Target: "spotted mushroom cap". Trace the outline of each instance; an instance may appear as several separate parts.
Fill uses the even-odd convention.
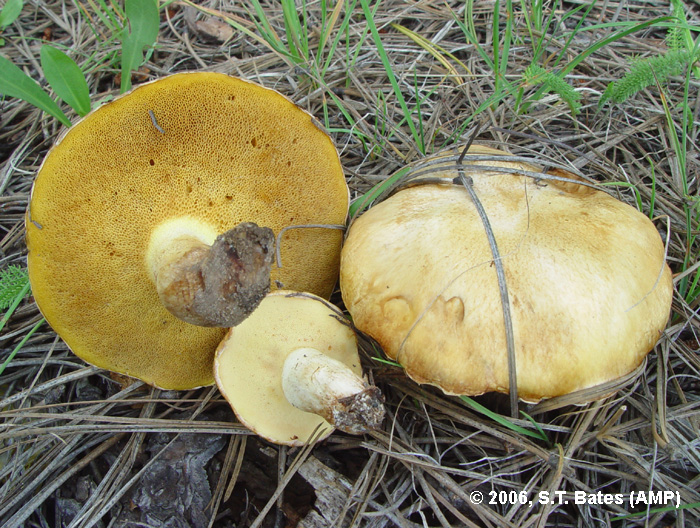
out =
[[[230,76],[214,73],[180,73],[143,85],[97,109],[67,131],[48,154],[36,178],[27,217],[28,265],[33,294],[45,318],[76,354],[94,365],[136,377],[162,388],[181,389],[213,384],[212,364],[214,351],[226,330],[193,326],[176,319],[162,306],[148,271],[146,251],[153,231],[160,226],[177,220],[211,244],[216,236],[242,222],[254,222],[278,232],[285,226],[304,224],[343,224],[347,215],[348,192],[338,155],[331,140],[310,115],[276,92]],[[337,278],[341,232],[325,229],[293,229],[284,234],[281,245],[282,269],[273,268],[272,283],[329,297]]]
[[[672,294],[671,273],[664,260],[664,245],[653,223],[637,210],[600,191],[574,183],[540,180],[512,173],[499,173],[485,169],[467,173],[492,225],[504,268],[514,331],[518,395],[529,402],[565,394],[619,378],[635,369],[659,339],[668,319]],[[351,225],[342,251],[340,284],[343,298],[357,328],[375,338],[390,357],[400,363],[413,380],[441,387],[448,394],[476,395],[492,391],[509,392],[507,348],[499,287],[485,228],[466,189],[461,186],[428,184],[408,187],[371,208]],[[495,165],[540,172],[536,166],[502,160]],[[451,180],[458,175],[454,168],[435,169],[431,176]],[[493,149],[475,148],[469,154],[494,153]],[[463,164],[476,164],[467,157]]]

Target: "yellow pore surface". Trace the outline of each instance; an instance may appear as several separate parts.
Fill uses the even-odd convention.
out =
[[[316,127],[311,117],[277,92],[218,73],[176,74],[142,86],[91,113],[71,128],[50,152],[38,174],[32,194],[27,225],[30,278],[35,299],[45,317],[76,354],[95,365],[135,377],[162,388],[184,389],[213,383],[212,367],[214,351],[226,330],[191,326],[177,319],[162,307],[144,258],[151,234],[159,224],[179,218],[207,226],[205,237],[227,230],[246,220],[279,232],[285,226],[310,223],[343,224],[347,213],[348,193],[336,150],[328,136]],[[286,287],[329,296],[336,281],[341,235],[337,230],[297,229],[286,232],[281,245],[283,269],[273,269],[272,286],[278,280]]]
[[[215,369],[217,384],[241,422],[259,435],[275,443],[289,445],[303,445],[316,433],[321,434],[319,440],[326,437],[333,431],[333,427],[318,415],[297,409],[286,400],[282,386],[282,370],[286,359],[290,353],[300,348],[313,348],[326,355],[343,363],[360,377],[362,373],[354,332],[349,326],[340,322],[338,313],[322,300],[309,294],[278,291],[268,295],[250,317],[229,332],[216,354]]]

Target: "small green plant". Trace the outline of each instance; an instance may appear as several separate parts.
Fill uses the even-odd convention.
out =
[[[534,63],[528,66],[523,75],[524,84],[534,86],[542,86],[545,92],[554,92],[568,105],[572,115],[577,116],[581,106],[580,102],[581,98],[580,93],[576,92],[572,86],[565,81],[558,75]]]
[[[19,16],[23,7],[23,0],[7,0],[5,4],[0,11],[0,32],[6,27],[13,23]],[[4,39],[0,37],[0,46],[4,46],[5,42]]]
[[[581,30],[581,24],[587,17],[594,3],[588,6],[579,23],[566,38],[559,34],[566,20],[587,6],[580,6],[566,12],[560,19],[556,20],[554,14],[558,9],[560,2],[556,0],[549,10],[545,10],[541,0],[531,3],[520,1],[520,12],[516,12],[513,0],[498,1],[494,4],[492,28],[492,53],[481,42],[474,22],[473,9],[474,1],[470,0],[467,4],[463,20],[453,15],[467,42],[475,47],[478,54],[494,75],[494,90],[492,96],[482,104],[474,115],[498,104],[504,99],[511,96],[515,97],[515,105],[519,112],[527,113],[532,102],[540,100],[545,93],[554,92],[568,105],[574,115],[580,110],[580,95],[564,79],[568,71],[553,71],[563,59],[568,56],[568,49],[576,33]],[[525,45],[528,41],[533,51],[532,62],[523,73],[518,82],[514,82],[507,76],[508,70],[509,50],[516,45]],[[555,39],[559,41],[563,39],[565,43],[557,55],[545,56],[546,50],[550,48],[549,43]],[[523,36],[518,34],[513,21],[520,16],[524,18],[527,34]],[[529,94],[525,102],[525,89],[528,85],[539,88]],[[502,4],[505,8],[505,17],[501,11]],[[464,123],[462,131],[470,124]]]
[[[695,54],[683,49],[671,49],[667,53],[643,59],[632,59],[630,71],[624,77],[619,80],[609,83],[600,101],[601,105],[609,101],[615,103],[622,103],[630,97],[645,88],[652,85],[666,83],[670,77],[681,74],[687,66],[693,62]]]
[[[12,265],[0,272],[0,310],[7,310],[0,321],[0,332],[2,330],[19,305],[27,296],[30,292],[30,285],[27,270],[16,265]],[[35,333],[45,320],[43,319],[36,323],[16,346],[0,366],[0,374],[2,374],[7,366],[30,337]]]
[[[144,62],[143,50],[152,47],[157,39],[159,24],[158,8],[155,0],[126,0],[124,24],[120,34],[122,42],[121,70],[122,74],[121,93],[131,89],[131,72],[137,69]],[[46,79],[56,95],[70,106],[81,116],[86,115],[91,109],[89,91],[85,76],[77,64],[65,53],[48,45],[43,45],[40,52],[42,68]],[[24,100],[57,119],[67,127],[71,127],[71,122],[59,106],[40,85],[9,60],[0,55],[0,94]],[[0,22],[8,7],[9,1],[0,13]],[[6,15],[5,20],[9,19],[11,15]],[[104,18],[112,22],[112,18]]]
[[[666,53],[642,59],[632,59],[629,72],[619,80],[609,83],[600,101],[601,106],[607,102],[620,103],[643,89],[653,85],[666,83],[670,77],[679,75],[690,66],[696,78],[700,78],[700,68],[695,64],[700,56],[700,38],[697,42],[693,37],[687,20],[682,2],[678,0],[672,0],[672,17],[674,21],[669,28],[666,40],[668,49]]]
[[[27,270],[15,265],[11,265],[0,272],[0,310],[14,311],[30,290]],[[7,314],[0,322],[0,329],[1,331],[5,323],[5,318],[9,318]]]

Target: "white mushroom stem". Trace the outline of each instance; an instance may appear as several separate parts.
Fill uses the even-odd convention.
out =
[[[178,318],[188,323],[203,326],[233,327],[244,320],[257,306],[270,288],[270,273],[274,250],[274,235],[271,230],[251,223],[243,223],[215,238],[210,246],[206,241],[211,235],[186,221],[181,224],[172,222],[155,231],[151,238],[148,250],[147,264],[160,299],[165,308]]]
[[[379,427],[384,417],[384,410],[381,393],[377,387],[371,386],[344,364],[327,356],[313,348],[301,348],[292,352],[284,362],[282,377],[282,385],[285,396],[291,404],[301,410],[319,415],[335,427],[350,434],[360,434]]]

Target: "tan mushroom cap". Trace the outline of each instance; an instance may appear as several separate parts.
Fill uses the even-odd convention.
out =
[[[217,384],[239,419],[245,426],[271,442],[288,445],[303,445],[318,430],[320,440],[331,434],[333,427],[319,415],[297,409],[286,399],[282,384],[282,374],[285,361],[291,353],[301,348],[313,348],[349,367],[358,376],[362,375],[354,331],[348,325],[341,322],[336,309],[316,296],[279,290],[269,294],[243,323],[231,329],[217,350],[214,369]]]
[[[208,244],[219,234],[242,222],[254,222],[278,233],[283,227],[298,224],[342,224],[346,220],[348,192],[338,155],[328,135],[318,128],[313,118],[277,92],[219,73],[189,73],[173,75],[141,86],[91,113],[67,131],[46,157],[33,188],[27,222],[30,278],[35,299],[46,319],[77,355],[97,366],[133,376],[162,388],[181,389],[213,384],[213,352],[226,331],[219,328],[201,328],[181,322],[162,307],[148,270],[146,252],[152,232],[167,222],[195,229]],[[326,229],[297,229],[286,232],[281,245],[283,268],[273,269],[271,282],[329,297],[337,278],[341,233]]]
[[[519,397],[528,401],[557,396],[619,378],[635,369],[659,339],[668,319],[672,294],[671,272],[665,263],[663,242],[651,221],[633,208],[598,190],[569,183],[538,180],[514,174],[502,174],[487,171],[467,173],[492,225],[504,267],[513,321]],[[436,385],[449,394],[476,395],[491,391],[508,392],[509,382],[506,338],[497,278],[483,224],[465,188],[458,186],[431,184],[405,188],[368,211],[352,224],[342,251],[340,284],[343,298],[357,328],[377,339],[388,355],[404,366],[408,375],[418,382]],[[452,179],[458,174],[453,169],[430,175]],[[511,163],[522,170],[540,170],[527,164]],[[469,153],[488,153],[494,150],[480,148]]]

